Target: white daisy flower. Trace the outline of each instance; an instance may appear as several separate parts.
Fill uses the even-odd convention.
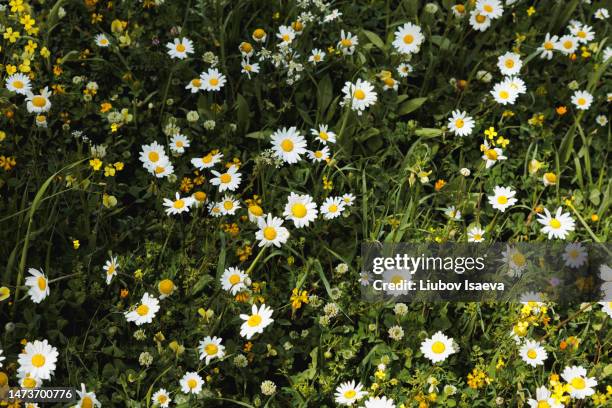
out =
[[[421,344],[420,350],[424,355],[428,359],[435,363],[442,362],[452,354],[456,352],[454,344],[452,339],[444,335],[442,332],[438,331],[430,338],[424,340]]]
[[[81,391],[77,391],[78,397],[78,407],[82,408],[86,408],[100,407],[102,406],[101,402],[97,400],[96,394],[93,392],[89,392],[87,391],[84,383],[81,383]]]
[[[165,388],[161,388],[153,394],[152,399],[153,404],[158,406],[161,408],[168,408],[171,401],[172,401],[168,392]]]
[[[39,113],[46,112],[50,110],[52,105],[49,99],[51,93],[48,89],[48,87],[43,88],[39,94],[33,94],[30,90],[26,94],[26,103],[28,112],[33,113]]]
[[[198,394],[202,391],[203,382],[202,378],[195,372],[188,372],[180,379],[179,383],[181,387],[181,391],[186,394]]]
[[[454,16],[460,18],[464,17],[466,13],[465,5],[461,4],[457,4],[451,7],[451,9]]]
[[[201,72],[200,78],[204,84],[202,86],[204,90],[209,91],[220,91],[227,81],[225,76],[219,72],[216,68],[211,68],[206,72]]]
[[[5,83],[6,88],[10,91],[17,93],[17,94],[26,95],[31,92],[31,83],[29,77],[21,73],[16,73],[6,78]]]
[[[110,46],[110,41],[106,35],[101,33],[95,36],[95,42],[97,46],[104,48]]]
[[[283,215],[285,219],[293,221],[296,228],[301,228],[307,226],[316,219],[318,212],[316,203],[313,202],[313,198],[309,195],[299,195],[293,192],[288,196],[288,201],[284,209]]]
[[[356,199],[354,195],[351,193],[347,193],[341,196],[342,200],[345,204],[348,207],[352,206],[354,203]]]
[[[296,35],[294,30],[289,26],[280,26],[279,29],[279,33],[278,31],[277,36],[281,41],[281,43],[277,46],[281,47],[285,47],[290,46]]]
[[[158,178],[168,177],[173,174],[174,168],[167,157],[165,157],[157,163],[155,167],[148,169],[150,173],[154,175]]]
[[[287,163],[291,164],[296,163],[301,160],[301,155],[306,153],[306,140],[295,127],[290,127],[289,129],[285,128],[280,129],[274,132],[271,136],[272,149],[277,157]]]
[[[479,226],[475,226],[473,227],[467,231],[468,241],[469,242],[479,243],[484,241],[484,237],[485,231]]]
[[[406,54],[418,53],[420,47],[424,40],[424,37],[420,27],[411,23],[407,23],[397,29],[395,33],[395,38],[392,44],[399,53]]]
[[[259,28],[255,30],[254,31],[252,35],[253,40],[259,43],[262,43],[266,41],[267,37],[267,33],[263,29]]]
[[[511,52],[507,52],[499,57],[497,65],[503,75],[509,76],[514,75],[519,73],[522,66],[522,62],[519,55],[515,53]]]
[[[321,205],[320,210],[322,215],[324,219],[328,220],[333,219],[341,215],[345,208],[345,204],[341,197],[327,197]]]
[[[500,148],[492,147],[485,138],[483,145],[481,146],[481,150],[483,153],[482,159],[486,161],[486,169],[491,167],[498,161],[505,160],[508,158],[503,155],[503,150]]]
[[[575,105],[577,109],[582,110],[588,110],[591,105],[593,101],[593,96],[589,92],[585,91],[575,91],[571,99],[572,103]]]
[[[325,57],[325,52],[317,48],[316,48],[311,51],[311,54],[308,59],[309,62],[315,65],[319,63],[324,61]]]
[[[312,135],[316,137],[318,141],[324,144],[331,143],[336,143],[336,134],[332,131],[328,130],[328,125],[324,124],[320,124],[318,129],[311,129],[310,131]]]
[[[571,243],[566,246],[562,257],[566,266],[572,268],[576,269],[581,267],[587,262],[588,256],[586,248],[580,243]]]
[[[369,82],[358,79],[356,83],[346,82],[342,90],[344,94],[342,105],[349,104],[352,110],[357,112],[358,115],[361,115],[365,109],[375,104],[377,100],[377,95],[372,84]]]
[[[578,46],[578,42],[577,38],[571,35],[562,36],[556,44],[556,49],[566,55],[569,55],[575,52]]]
[[[181,134],[177,134],[173,135],[170,141],[170,148],[173,152],[177,153],[182,154],[185,152],[185,148],[189,147],[190,143],[189,139],[185,136]]]
[[[248,42],[241,42],[238,47],[239,50],[243,58],[250,58],[254,53],[254,49],[252,45]]]
[[[33,268],[29,268],[27,272],[31,275],[25,279],[25,285],[29,288],[28,293],[33,303],[39,303],[43,300],[48,296],[49,296],[50,290],[48,283],[48,279],[43,272]]]
[[[264,328],[271,324],[274,320],[271,318],[273,311],[272,309],[263,304],[258,308],[254,303],[251,310],[251,315],[244,314],[240,314],[240,319],[245,320],[241,326],[240,335],[248,340],[251,339],[254,334],[263,333]]]
[[[494,97],[495,101],[503,105],[514,104],[518,96],[518,93],[515,88],[510,85],[507,81],[503,81],[503,82],[496,84],[490,94]]]
[[[456,110],[452,112],[452,116],[449,118],[448,125],[449,130],[455,134],[462,137],[467,136],[471,134],[475,125],[474,119],[470,115],[469,117],[465,111]]]
[[[491,19],[496,19],[501,17],[503,13],[503,6],[499,0],[478,0],[476,4],[476,9],[480,14],[485,16]]]
[[[257,220],[259,229],[256,233],[256,238],[259,242],[259,247],[265,247],[273,245],[279,247],[287,241],[290,235],[287,229],[282,226],[283,222],[282,218],[274,217],[269,213],[266,218],[263,217]]]
[[[103,268],[104,272],[105,270],[106,281],[107,285],[111,285],[109,284],[115,275],[116,277],[119,266],[117,262],[117,257],[112,257],[108,260],[107,260],[105,265]]]
[[[155,141],[151,144],[147,145],[143,145],[140,154],[139,159],[143,164],[144,168],[150,171],[154,170],[159,164],[170,161],[169,160],[165,152],[164,147]]]
[[[453,206],[450,206],[444,210],[444,213],[449,219],[457,221],[461,220],[462,215],[460,211],[455,208],[457,207]]]
[[[164,198],[163,201],[163,205],[168,208],[165,210],[168,215],[174,215],[189,211],[190,206],[193,204],[193,199],[190,197],[181,197],[179,192],[176,192],[174,201],[170,199]]]
[[[392,284],[396,286],[387,286],[384,288],[385,294],[391,296],[396,297],[409,294],[408,287],[403,284],[412,280],[412,272],[406,269],[400,269],[392,268],[390,269],[385,269],[382,275],[382,279],[383,283]]]
[[[524,362],[533,367],[543,365],[548,356],[546,351],[540,344],[539,342],[531,340],[526,340],[524,344],[521,347],[519,353]]]
[[[608,121],[607,117],[604,115],[598,115],[595,120],[595,121],[599,126],[603,126],[602,127],[607,125]]]
[[[191,93],[196,93],[203,89],[204,84],[201,78],[199,77],[193,79],[189,82],[185,88],[185,89],[190,90]]]
[[[540,58],[545,59],[551,60],[553,56],[553,51],[558,48],[557,42],[559,38],[555,35],[551,36],[550,33],[547,33],[543,42],[537,50],[540,51]]]
[[[610,16],[608,10],[605,8],[600,8],[596,10],[593,17],[599,20],[607,20],[609,17]]]
[[[555,399],[551,397],[551,393],[545,386],[541,386],[536,389],[536,399],[529,399],[527,402],[530,408],[544,408],[542,407],[551,408],[561,408],[565,407]]]
[[[340,405],[350,406],[361,399],[368,394],[366,391],[363,391],[363,385],[360,383],[355,384],[355,381],[348,381],[343,383],[342,383],[336,388],[335,395],[335,402]]]
[[[495,186],[494,189],[493,196],[488,196],[488,200],[495,210],[496,209],[503,213],[508,208],[514,205],[518,201],[514,197],[517,192],[508,187]]]
[[[43,380],[39,378],[32,375],[31,373],[22,371],[17,372],[18,383],[20,387],[27,389],[31,389],[40,388],[43,384]]]
[[[232,197],[233,196],[225,195],[219,204],[220,204],[221,214],[224,215],[234,215],[236,212],[240,207],[240,202]]]
[[[199,344],[200,361],[201,360],[205,359],[205,364],[208,365],[212,359],[217,358],[222,359],[225,354],[225,346],[221,345],[222,338],[206,336]]]
[[[193,158],[190,163],[199,170],[202,170],[213,167],[215,165],[220,162],[224,155],[214,150],[201,157]]]
[[[490,27],[491,23],[491,19],[480,13],[476,10],[472,10],[470,17],[469,22],[471,26],[474,30],[484,32]]]
[[[506,79],[502,82],[514,90],[518,95],[522,94],[526,92],[526,86],[523,80],[520,78],[516,76],[508,76],[510,77],[506,77]]]
[[[364,408],[396,408],[396,406],[393,400],[384,396],[380,397],[372,397],[365,401],[364,404]]]
[[[591,377],[587,377],[586,369],[580,366],[573,366],[569,367],[565,367],[560,376],[567,382],[570,387],[569,393],[572,398],[580,399],[584,399],[589,396],[593,395],[595,391],[593,387],[596,387],[598,383],[596,379]]]
[[[174,283],[171,279],[163,279],[157,284],[158,291],[160,294],[160,300],[162,300],[172,295],[176,289],[176,285]]]
[[[528,261],[526,257],[520,250],[513,246],[506,245],[506,249],[502,252],[502,263],[508,266],[508,274],[512,277],[517,277],[521,276],[523,271],[528,265]]]
[[[230,267],[225,270],[220,279],[223,290],[229,292],[234,295],[247,288],[249,277],[240,269],[234,267]]]
[[[223,215],[221,204],[220,202],[210,202],[207,208],[212,217],[219,217]]]
[[[329,147],[325,145],[322,149],[318,150],[311,151],[307,151],[308,158],[313,162],[320,162],[325,161],[329,159]]]
[[[232,191],[236,190],[239,186],[241,182],[241,173],[238,172],[238,167],[232,164],[225,173],[221,173],[211,169],[211,173],[216,176],[209,181],[213,185],[218,186],[220,192],[227,190]]]
[[[397,68],[398,75],[403,78],[407,78],[409,74],[413,72],[413,68],[410,64],[406,63],[400,63]]]
[[[208,198],[206,193],[202,191],[196,191],[190,196],[193,200],[193,205],[197,208],[198,208],[202,205],[208,203]]]
[[[586,44],[594,39],[595,35],[591,27],[585,24],[578,24],[570,27],[570,31],[573,36],[577,39],[578,43]]]
[[[43,380],[49,380],[55,371],[58,354],[57,348],[50,345],[46,339],[42,341],[37,340],[33,342],[26,342],[23,353],[19,354],[18,359],[19,366],[18,371],[21,373],[28,373],[32,377]]]
[[[193,42],[187,38],[175,38],[174,42],[170,42],[165,45],[168,49],[168,55],[173,58],[184,59],[188,57],[188,54],[192,54],[194,51]]]
[[[575,221],[573,220],[568,212],[562,214],[562,208],[559,206],[554,216],[544,207],[545,214],[538,214],[538,222],[544,226],[541,231],[548,235],[548,239],[556,238],[561,239],[565,239],[570,231],[574,231],[575,227]]]
[[[337,9],[333,9],[331,12],[324,17],[324,23],[326,23],[334,21],[342,16],[343,13],[341,12]]]
[[[341,30],[341,38],[337,45],[338,48],[342,51],[344,55],[352,55],[355,51],[355,49],[358,44],[358,38],[351,33]]]
[[[249,220],[254,223],[258,223],[258,220],[264,216],[264,213],[262,207],[257,204],[254,203],[249,205],[247,210],[248,214]]]
[[[145,323],[151,323],[156,314],[159,310],[159,303],[158,299],[152,296],[147,293],[145,293],[142,298],[140,304],[134,309],[125,313],[126,320],[129,322],[134,322],[138,326],[139,326]]]
[[[241,72],[247,75],[249,79],[251,78],[251,74],[259,73],[260,71],[260,67],[258,63],[251,63],[247,60],[242,60],[241,65],[242,69]]]

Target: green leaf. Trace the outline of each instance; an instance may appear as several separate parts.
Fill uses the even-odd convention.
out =
[[[326,76],[322,78],[318,85],[317,90],[317,97],[319,113],[322,115],[329,105],[333,97],[333,88],[330,76],[326,74]]]
[[[384,50],[385,46],[384,42],[382,40],[376,33],[366,30],[362,30],[363,34],[367,37],[369,41],[377,47],[382,50]]]
[[[437,128],[422,128],[415,130],[415,135],[426,138],[431,138],[435,137],[440,136],[444,133],[443,132],[442,130]]]
[[[398,115],[402,116],[410,113],[416,110],[423,105],[423,104],[427,99],[427,97],[421,97],[417,98],[411,99],[401,104],[399,108],[398,109]]]

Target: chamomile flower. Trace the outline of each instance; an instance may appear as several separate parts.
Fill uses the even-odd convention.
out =
[[[329,14],[325,15],[324,19],[324,23],[328,23],[334,21],[342,16],[343,13],[341,12],[337,9],[333,9]]]
[[[546,351],[540,344],[539,342],[531,340],[526,340],[521,347],[519,353],[524,362],[533,367],[543,365],[548,356]]]
[[[247,288],[247,285],[249,281],[249,277],[240,268],[230,267],[225,270],[220,279],[223,290],[229,291],[232,295],[236,295],[239,292]]]
[[[570,27],[570,33],[577,39],[578,43],[582,44],[586,44],[594,39],[595,35],[591,27],[585,24],[578,24]]]
[[[175,38],[173,42],[166,43],[166,47],[168,48],[168,55],[173,58],[184,59],[188,57],[188,55],[194,52],[193,42],[187,38]]]
[[[595,120],[595,121],[599,126],[603,126],[602,127],[607,125],[608,121],[607,117],[604,115],[598,115]]]
[[[186,394],[198,394],[201,392],[203,384],[203,379],[195,372],[188,372],[180,379],[179,383],[181,387],[181,391]]]
[[[389,284],[393,284],[393,286],[387,286],[385,289],[385,294],[390,296],[397,297],[408,294],[410,292],[406,286],[402,286],[401,284],[412,280],[412,275],[410,270],[404,269],[390,268],[386,268],[382,275],[382,281]]]
[[[488,196],[488,200],[495,210],[496,209],[503,213],[508,208],[514,205],[518,201],[514,197],[517,192],[507,187],[494,186],[493,196]]]
[[[180,214],[184,212],[189,212],[189,208],[193,203],[193,199],[190,197],[181,197],[179,193],[180,192],[176,192],[174,201],[170,199],[164,198],[163,201],[163,205],[168,208],[165,210],[168,215],[173,215]]]
[[[336,143],[336,134],[332,131],[328,129],[328,125],[324,124],[320,124],[318,129],[310,129],[311,135],[315,136],[318,141],[324,144],[331,143]]]
[[[518,248],[514,246],[506,245],[506,249],[502,253],[502,263],[508,267],[508,274],[512,277],[518,277],[522,275],[523,270],[527,267],[528,263],[528,259]]]
[[[556,35],[551,36],[550,33],[546,33],[545,38],[543,42],[537,50],[540,51],[540,58],[545,59],[551,60],[553,56],[553,51],[558,48],[557,43],[559,39]]]
[[[134,322],[138,326],[147,323],[151,323],[156,314],[159,310],[159,303],[158,299],[152,296],[147,293],[145,293],[142,298],[140,303],[137,307],[132,310],[125,313],[126,320],[129,322]]]
[[[206,336],[199,344],[200,361],[201,360],[205,359],[205,364],[208,365],[212,359],[217,358],[222,359],[225,354],[225,346],[221,345],[222,338]]]
[[[86,389],[85,384],[81,383],[81,391],[77,391],[78,399],[78,403],[77,408],[85,408],[100,407],[102,406],[101,402],[97,400],[96,394],[93,392],[88,392]]]
[[[380,397],[376,396],[378,397],[372,397],[365,401],[364,404],[364,408],[396,408],[396,406],[393,400],[384,396]]]
[[[471,26],[474,30],[484,32],[490,27],[491,23],[491,19],[482,14],[476,10],[471,10],[469,22]]]
[[[370,82],[357,79],[356,83],[346,82],[342,90],[344,96],[342,105],[349,104],[352,110],[357,112],[358,115],[361,115],[365,109],[375,104],[377,100],[377,95],[372,84]]]
[[[596,379],[591,377],[587,377],[586,369],[580,366],[573,366],[569,367],[565,367],[560,376],[569,384],[569,393],[572,398],[583,399],[594,394],[595,392],[594,387],[596,387],[598,383]]]
[[[216,68],[211,68],[207,71],[201,73],[200,78],[203,84],[202,86],[205,91],[212,91],[216,92],[221,90],[227,81],[225,76],[218,71]]]
[[[571,243],[566,246],[562,257],[566,266],[574,269],[582,267],[587,261],[588,255],[585,247],[583,247],[581,243]]]
[[[430,338],[426,339],[421,343],[420,350],[426,358],[430,360],[434,363],[442,362],[452,354],[456,352],[453,340],[442,333],[443,332],[438,331]]]
[[[259,229],[256,233],[256,238],[259,242],[260,247],[274,246],[279,247],[287,241],[290,235],[287,229],[282,226],[283,222],[282,218],[274,217],[268,213],[267,217],[258,219],[258,225]]]
[[[175,153],[183,154],[184,153],[186,148],[190,146],[190,140],[185,136],[181,134],[177,134],[173,135],[170,141],[170,149]]]
[[[192,79],[187,85],[184,89],[190,90],[191,93],[196,93],[203,89],[204,87],[204,83],[200,77],[199,77]]]
[[[559,239],[565,239],[569,233],[575,229],[575,221],[573,220],[568,212],[563,213],[561,207],[558,207],[554,216],[550,213],[548,209],[544,208],[545,214],[538,214],[538,222],[544,226],[541,231],[548,235],[548,239],[556,238]]]
[[[165,157],[161,160],[152,168],[148,169],[150,173],[154,175],[158,178],[168,177],[174,173],[174,168],[167,157]]]
[[[382,79],[384,85],[383,86],[383,90],[392,90],[397,91],[399,86],[399,82],[396,80],[391,77],[393,76],[388,76]]]
[[[110,41],[106,35],[101,33],[95,36],[95,42],[98,47],[100,47],[105,48],[110,46]]]
[[[562,36],[556,44],[556,49],[566,55],[569,55],[575,52],[578,46],[578,42],[577,38],[571,35]]]
[[[284,209],[283,215],[285,219],[293,221],[296,228],[301,228],[307,226],[316,219],[318,212],[316,203],[313,202],[313,198],[309,195],[300,195],[292,192],[288,197],[288,201]]]
[[[308,59],[309,62],[315,65],[319,63],[324,61],[325,57],[325,52],[317,48],[316,48],[311,51],[311,54]]]
[[[249,79],[251,78],[251,74],[259,73],[260,71],[260,67],[258,63],[252,63],[247,60],[242,60],[241,65],[242,69],[241,72],[247,75]]]
[[[227,191],[225,190],[233,191],[237,189],[241,183],[241,179],[242,175],[238,171],[238,167],[232,164],[225,173],[221,173],[211,169],[211,172],[215,177],[210,180],[210,183],[215,186],[218,186],[220,192]]]
[[[10,91],[23,95],[27,95],[31,90],[31,83],[29,77],[21,73],[16,73],[6,78],[5,83],[6,88]]]
[[[158,284],[157,286],[159,294],[160,294],[159,299],[162,300],[172,295],[176,289],[176,285],[174,283],[171,279],[162,279]]]
[[[355,380],[342,383],[336,388],[335,395],[335,402],[340,405],[350,406],[361,399],[367,395],[367,391],[363,391],[363,385],[360,383],[355,384]]]
[[[117,262],[117,257],[111,257],[110,259],[106,261],[106,263],[103,268],[105,272],[106,280],[107,285],[111,285],[109,284],[115,275],[116,277],[119,266]]]
[[[462,18],[465,16],[466,12],[466,10],[465,5],[461,4],[457,4],[451,7],[454,16],[458,18]]]
[[[454,206],[451,206],[444,209],[444,213],[448,218],[452,220],[457,221],[461,220],[462,215],[460,211]]]
[[[503,6],[499,0],[478,0],[476,4],[476,10],[481,14],[491,19],[496,19],[502,16],[503,12]]]
[[[214,218],[219,217],[223,215],[221,204],[220,202],[212,202],[210,203],[209,203],[207,208],[211,216],[216,217]]]
[[[158,406],[161,408],[168,408],[171,401],[172,401],[168,392],[165,388],[161,388],[153,394],[152,399],[154,406]]]
[[[465,111],[454,110],[452,113],[451,117],[449,118],[448,125],[449,130],[455,134],[462,137],[467,136],[471,134],[475,125],[474,119],[470,115],[469,117]]]
[[[551,397],[551,393],[545,386],[541,386],[536,389],[535,399],[529,399],[527,402],[530,408],[541,408],[545,407],[550,408],[562,408],[565,406],[559,402],[554,398]]]
[[[276,36],[282,41],[279,43],[279,47],[286,47],[290,46],[293,40],[295,39],[296,35],[294,30],[289,26],[280,26],[279,31]]]
[[[308,157],[311,161],[316,162],[327,161],[329,158],[329,147],[325,145],[322,149],[318,150],[308,151],[307,153]]]
[[[400,63],[397,68],[398,75],[403,78],[406,78],[412,71],[413,73],[413,68],[410,64],[404,63]]]
[[[503,105],[514,104],[518,96],[518,93],[515,88],[510,85],[507,81],[505,81],[496,84],[491,92],[496,102]]]
[[[591,105],[593,101],[593,96],[589,92],[585,91],[576,91],[573,95],[571,99],[572,103],[576,106],[577,109],[582,110],[588,110]]]
[[[499,57],[497,65],[503,75],[509,76],[514,75],[519,73],[522,66],[522,62],[519,55],[515,53],[511,52],[507,52]]]
[[[347,207],[349,207],[353,205],[355,201],[356,198],[355,197],[352,193],[347,193],[341,196],[342,200]]]
[[[25,279],[25,285],[29,288],[28,293],[33,303],[39,303],[43,300],[49,295],[50,291],[48,283],[48,278],[43,272],[33,268],[29,268],[27,272],[31,275]]]
[[[59,354],[56,348],[49,344],[46,339],[42,341],[36,340],[33,342],[27,342],[21,354],[19,354],[18,359],[19,366],[18,371],[21,373],[29,373],[31,377],[43,380],[49,380],[55,371],[56,367],[57,358]]]
[[[518,95],[522,94],[526,92],[526,86],[523,80],[520,78],[516,76],[508,76],[510,77],[506,77],[506,79],[502,82],[514,90],[517,94]]]
[[[252,45],[248,42],[243,42],[239,44],[238,48],[243,58],[248,58],[252,57],[254,53],[254,49]]]
[[[484,241],[484,237],[485,231],[479,226],[474,226],[467,231],[468,241],[469,242],[479,243]]]
[[[193,158],[190,163],[199,170],[202,170],[213,167],[215,165],[220,162],[224,155],[215,150],[214,150],[201,157]]]
[[[26,99],[25,99],[28,112],[33,113],[39,113],[46,112],[50,110],[52,105],[49,98],[51,95],[51,91],[48,90],[48,87],[43,88],[39,94],[35,94],[30,91],[26,92]]]
[[[259,308],[253,304],[250,315],[244,314],[240,314],[240,319],[244,320],[241,326],[240,335],[248,340],[251,339],[254,334],[263,333],[264,328],[271,324],[274,321],[271,317],[273,313],[272,309],[263,304]]]
[[[252,36],[253,40],[259,43],[261,43],[265,42],[267,38],[267,34],[265,30],[260,28],[259,28],[255,30],[254,29]]]
[[[411,23],[407,23],[395,30],[395,38],[392,44],[399,53],[406,54],[417,53],[424,39],[421,28],[418,26]]]
[[[150,171],[165,161],[167,162],[168,158],[163,147],[157,142],[155,141],[151,144],[147,145],[143,145],[140,153],[139,160],[143,163],[143,167]]]
[[[606,20],[611,16],[606,8],[600,8],[596,10],[593,17],[599,20]]]
[[[491,146],[485,138],[483,145],[481,145],[481,150],[483,153],[482,159],[485,160],[486,169],[491,167],[498,161],[505,160],[508,158],[503,155],[503,149]]]
[[[355,49],[358,44],[358,38],[351,33],[341,30],[341,38],[337,45],[337,47],[341,50],[344,55],[352,55],[355,51]]]
[[[240,202],[232,197],[228,195],[225,195],[223,199],[221,200],[219,204],[220,204],[221,213],[224,215],[234,215],[236,212],[240,207]]]
[[[345,204],[341,197],[327,197],[321,205],[320,210],[322,215],[324,219],[328,220],[333,219],[341,215],[343,210],[344,212]]]
[[[289,129],[285,128],[280,129],[274,132],[271,136],[272,149],[277,157],[287,163],[291,164],[296,163],[301,160],[301,155],[306,153],[306,140],[295,127],[290,127]]]
[[[33,376],[31,373],[23,371],[18,371],[17,373],[18,383],[21,388],[29,389],[33,389],[41,387],[44,381],[38,377]]]
[[[249,205],[247,209],[249,220],[252,222],[257,223],[259,219],[263,217],[264,215],[263,208],[259,205],[254,203]]]

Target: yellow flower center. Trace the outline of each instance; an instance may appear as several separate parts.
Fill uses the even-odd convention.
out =
[[[151,162],[157,162],[159,159],[159,154],[157,152],[153,151],[152,151],[150,153],[149,151],[148,157]]]
[[[254,31],[253,36],[258,39],[262,39],[265,35],[265,31],[262,29],[259,28]]]
[[[160,174],[164,172],[165,171],[165,167],[161,166],[157,166],[154,171],[156,174]]]
[[[393,87],[395,83],[394,79],[392,78],[386,78],[382,81],[384,82],[386,86],[391,87]]]
[[[508,68],[513,68],[515,63],[514,62],[512,59],[507,59],[505,62],[505,66]]]
[[[185,205],[184,200],[182,199],[181,199],[174,201],[173,206],[176,209],[182,209]]]
[[[108,43],[108,40],[104,38],[100,40],[100,44],[105,45],[109,44]]]
[[[463,4],[459,4],[455,6],[455,9],[458,13],[463,14],[465,11],[465,6]]]
[[[351,399],[355,397],[356,395],[356,391],[352,389],[350,390],[349,390],[344,393],[344,397],[348,399]]]
[[[354,93],[354,97],[359,100],[362,100],[366,97],[365,92],[359,89],[357,89]]]
[[[32,100],[32,104],[36,107],[41,108],[45,106],[46,104],[46,98],[45,98],[41,96],[35,96]]]
[[[163,404],[167,402],[168,398],[167,396],[162,394],[163,395],[159,395],[157,399],[158,403]]]
[[[194,379],[189,379],[187,382],[187,386],[191,389],[193,389],[197,387],[197,381]]]
[[[483,9],[487,12],[489,13],[493,12],[494,9],[493,8],[490,4],[485,4],[487,5],[484,5]]]
[[[572,249],[568,254],[570,258],[575,259],[579,256],[579,252],[575,249]]]
[[[545,42],[544,47],[544,49],[549,50],[553,50],[554,48],[554,46],[552,42]]]
[[[569,40],[566,40],[563,44],[564,48],[569,49],[571,49],[573,46],[573,42]]]
[[[226,184],[231,182],[232,178],[230,174],[226,173],[224,173],[219,177],[221,182],[221,183]]]
[[[570,383],[572,387],[578,390],[584,389],[586,387],[586,383],[584,379],[581,377],[576,377],[572,379]]]
[[[480,234],[474,234],[473,237],[475,241],[478,241],[482,239],[482,235]]]
[[[209,81],[210,85],[215,86],[217,86],[219,84],[219,80],[216,78],[211,78]]]
[[[197,201],[201,202],[205,200],[206,200],[206,193],[205,193],[201,191],[198,191],[194,193],[194,197]]]
[[[45,278],[41,276],[42,277],[38,277],[37,281],[38,287],[41,291],[44,291],[45,290],[47,286],[47,282]]]
[[[45,363],[46,361],[45,357],[41,354],[34,354],[36,355],[32,356],[31,362],[33,366],[38,368],[42,367]]]
[[[245,42],[243,43],[242,43],[240,47],[241,51],[248,54],[249,53],[253,50],[252,44]]]
[[[390,280],[391,283],[395,284],[399,284],[403,281],[403,277],[400,275],[394,275]]]
[[[22,386],[25,388],[31,389],[34,388],[37,384],[36,380],[31,377],[27,376],[29,377],[24,378],[23,383],[22,381]]]
[[[508,200],[509,199],[505,196],[499,196],[497,200],[499,204],[503,205],[506,204],[507,204]]]
[[[136,311],[138,315],[143,316],[147,315],[149,311],[149,307],[147,305],[143,304],[141,304],[141,305],[137,307]]]
[[[265,227],[263,233],[264,237],[268,240],[273,240],[276,238],[277,234],[275,228],[271,227]]]
[[[255,327],[261,324],[262,320],[261,316],[256,314],[250,316],[247,322],[247,324],[251,327]]]
[[[177,146],[175,147],[182,148],[184,146],[184,142],[180,140],[177,140],[175,144]]]
[[[183,52],[187,49],[186,48],[183,44],[180,43],[176,45],[176,49],[177,51],[182,53]]]
[[[205,351],[207,355],[212,356],[216,355],[218,351],[218,347],[216,344],[212,344],[212,343],[205,346]]]
[[[307,209],[305,205],[301,203],[297,203],[292,206],[292,207],[291,211],[293,216],[298,218],[302,218],[306,215],[307,211]]]
[[[552,218],[549,223],[549,226],[555,229],[557,229],[561,227],[561,225],[560,221],[555,218]]]
[[[511,258],[513,262],[516,266],[521,266],[525,265],[526,261],[526,260],[523,254],[519,252],[514,253]]]
[[[286,152],[291,152],[294,148],[294,144],[292,140],[290,139],[284,139],[281,143],[281,148]]]
[[[406,44],[412,44],[414,41],[414,37],[412,35],[408,34],[403,37],[403,42]]]
[[[509,93],[507,91],[503,90],[499,93],[499,95],[501,98],[502,99],[508,99],[509,97]]]
[[[481,24],[485,22],[486,18],[486,17],[480,14],[477,14],[475,18],[476,21]]]
[[[282,38],[284,42],[289,42],[290,40],[290,36],[288,34],[284,34],[283,36],[282,34]]]
[[[192,86],[197,87],[195,88],[199,88],[200,87],[202,83],[200,79],[196,78],[191,81]]]
[[[320,157],[321,159],[323,155],[322,151],[315,151],[314,154],[315,157],[320,159]]]
[[[555,174],[553,173],[545,173],[544,176],[547,182],[552,184],[556,183],[557,178]]]
[[[229,278],[229,281],[231,285],[235,285],[239,283],[241,280],[240,275],[236,274],[232,274]]]
[[[114,264],[111,264],[108,269],[107,271],[107,275],[109,275],[109,276],[114,274],[115,270],[116,269]]]
[[[81,404],[81,408],[91,408],[93,407],[93,403],[92,399],[88,396],[84,396],[82,399]]]
[[[313,58],[315,62],[316,60],[317,62],[321,60],[321,56],[319,54],[316,54],[316,56],[315,54]]]
[[[330,213],[334,213],[337,212],[338,208],[339,207],[335,204],[333,204],[329,206],[329,211]]]
[[[547,401],[543,400],[539,401],[538,402],[537,408],[550,408],[550,406]]]
[[[581,97],[581,99],[580,97],[577,101],[579,106],[580,104],[581,106],[586,104],[586,99]]]
[[[535,359],[537,356],[537,352],[533,349],[529,349],[527,353],[527,357],[531,359]]]
[[[578,37],[581,38],[586,38],[586,32],[582,31],[579,31],[577,34]]]
[[[263,210],[260,206],[256,205],[251,205],[250,207],[249,205],[249,210],[251,213],[252,214],[256,216],[260,216],[263,215]]]
[[[433,343],[432,347],[432,351],[437,354],[440,354],[444,352],[446,348],[445,344],[443,342],[437,341]]]
[[[13,83],[13,87],[18,89],[22,89],[24,87],[24,83],[23,82],[19,80],[15,80]]]
[[[497,160],[498,156],[497,152],[493,149],[487,149],[485,153],[486,157],[490,160]]]
[[[223,205],[225,209],[229,211],[230,210],[234,207],[234,205],[233,201],[229,200],[225,201],[224,201]]]
[[[167,295],[171,294],[174,288],[174,283],[169,279],[165,279],[161,281],[160,282],[158,286],[159,290],[162,294]]]
[[[326,133],[328,132],[320,131],[319,134],[319,136],[322,140],[327,141],[329,138],[328,134]]]
[[[456,129],[457,128],[463,128],[464,126],[464,120],[462,119],[457,119],[455,122]]]
[[[351,47],[353,43],[352,42],[350,39],[342,39],[341,41],[341,45],[344,47]]]

